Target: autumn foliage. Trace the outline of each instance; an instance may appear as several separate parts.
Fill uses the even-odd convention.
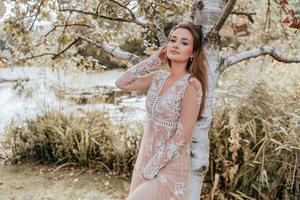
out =
[[[299,15],[297,18],[296,12],[294,7],[289,6],[289,1],[287,0],[280,0],[281,10],[284,11],[286,15],[282,21],[282,23],[288,27],[296,29],[300,29],[300,19]],[[292,8],[289,8],[290,7]]]

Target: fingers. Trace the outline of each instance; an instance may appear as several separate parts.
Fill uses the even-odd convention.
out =
[[[166,46],[162,46],[162,48],[161,46],[159,51],[161,51],[166,50]]]
[[[167,46],[164,46],[160,48],[159,51],[159,57],[164,64],[167,60],[166,47]]]

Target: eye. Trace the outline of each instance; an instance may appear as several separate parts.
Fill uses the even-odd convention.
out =
[[[186,42],[182,42],[183,45],[188,45],[188,43]]]
[[[170,39],[170,42],[176,42],[176,40],[174,39]]]

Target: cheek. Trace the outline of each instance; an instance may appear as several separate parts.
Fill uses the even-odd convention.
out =
[[[184,55],[188,56],[188,57],[192,55],[193,51],[194,50],[190,47],[187,47],[184,51]]]
[[[171,50],[171,46],[170,42],[169,42],[166,47],[167,51]]]

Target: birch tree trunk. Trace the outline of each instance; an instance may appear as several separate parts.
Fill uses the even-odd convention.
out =
[[[2,18],[6,11],[6,8],[4,2],[1,0],[0,1],[0,20]]]
[[[206,99],[205,107],[205,111],[203,115],[203,120],[198,121],[193,131],[192,138],[191,148],[192,154],[192,176],[190,181],[190,185],[189,200],[196,200],[200,199],[201,191],[203,180],[205,176],[208,169],[209,161],[209,143],[208,132],[211,124],[212,118],[212,110],[214,101],[215,89],[217,80],[219,76],[219,71],[217,70],[219,65],[219,52],[220,48],[219,45],[211,45],[208,41],[204,48],[206,53],[208,65],[208,91]],[[203,26],[204,36],[206,37],[214,26],[220,15],[226,3],[222,0],[205,0],[201,1],[195,1],[192,15],[194,24],[200,24]]]

